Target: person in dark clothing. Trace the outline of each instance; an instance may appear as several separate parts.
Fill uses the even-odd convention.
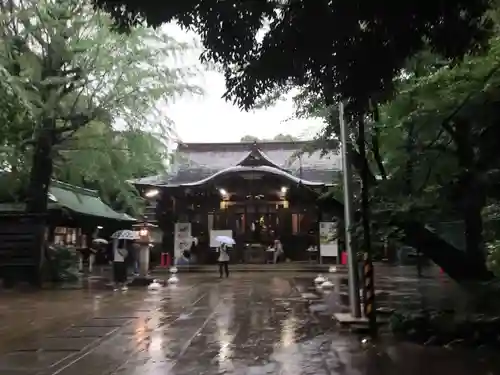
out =
[[[84,272],[84,263],[87,262],[88,264],[88,272],[92,274],[93,268],[93,266],[95,262],[95,258],[97,251],[97,246],[93,244],[89,247],[83,248],[78,249],[79,255],[79,272],[82,273]]]
[[[132,264],[133,272],[134,276],[138,276],[139,275],[140,267],[140,248],[139,244],[133,241],[129,241],[127,248],[128,252],[129,256],[130,254],[129,260]]]

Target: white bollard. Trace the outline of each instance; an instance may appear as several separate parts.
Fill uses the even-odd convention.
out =
[[[328,280],[326,280],[321,284],[321,288],[326,290],[330,290],[334,288],[334,283]]]
[[[322,284],[327,280],[322,274],[318,274],[318,276],[314,279],[314,283],[317,285],[321,285]]]
[[[149,283],[148,290],[153,291],[161,290],[162,286],[156,278],[150,285]]]
[[[179,280],[176,274],[178,273],[178,268],[174,266],[170,268],[170,271],[171,275],[167,281],[168,284],[176,284],[180,281]]]
[[[179,280],[177,276],[174,273],[173,276],[172,274],[168,280],[167,279],[168,284],[177,284]]]

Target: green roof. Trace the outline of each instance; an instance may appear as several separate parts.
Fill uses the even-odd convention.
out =
[[[98,195],[97,191],[78,187],[68,184],[56,181],[53,181],[49,189],[49,193],[51,193],[55,199],[55,203],[60,206],[81,214],[106,218],[125,221],[135,221],[135,219],[126,214],[117,212],[103,202]]]
[[[124,213],[120,213],[115,211],[101,200],[97,191],[83,188],[53,180],[49,188],[48,209],[54,209],[65,208],[77,213],[86,215],[99,217],[123,221],[137,221],[134,218]],[[25,211],[25,203],[0,203],[0,212],[4,212],[9,211],[16,212]]]

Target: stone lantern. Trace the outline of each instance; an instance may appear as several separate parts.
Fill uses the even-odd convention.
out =
[[[139,231],[139,239],[136,241],[139,246],[139,276],[144,278],[148,276],[149,268],[150,250],[150,246],[151,240],[149,230],[146,226],[142,226]]]
[[[134,225],[136,232],[140,238],[135,241],[137,247],[139,266],[139,276],[134,279],[133,284],[140,285],[147,285],[154,280],[148,276],[149,270],[150,257],[151,239],[150,228],[157,226],[146,222],[145,222]]]

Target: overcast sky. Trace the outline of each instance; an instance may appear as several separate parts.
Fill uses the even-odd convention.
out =
[[[241,111],[230,103],[226,102],[221,98],[225,91],[225,84],[223,76],[219,73],[205,70],[199,83],[204,89],[206,93],[204,97],[184,97],[168,107],[168,115],[175,123],[177,132],[181,140],[185,142],[227,142],[238,141],[245,135],[251,135],[261,138],[271,138],[280,133],[287,134],[307,139],[313,137],[322,125],[318,120],[289,120],[294,110],[292,101],[284,101],[269,109],[246,112]],[[168,34],[176,39],[185,41],[197,37],[193,34],[187,33],[174,24],[170,24],[163,27]]]

